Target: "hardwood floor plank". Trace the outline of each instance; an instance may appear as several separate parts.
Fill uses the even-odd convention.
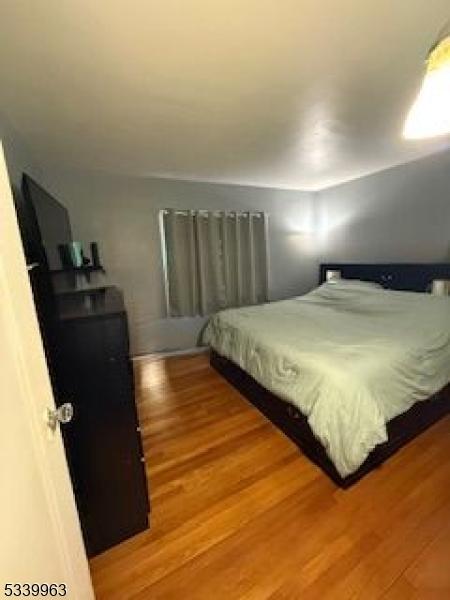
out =
[[[285,437],[209,366],[207,355],[147,361],[142,359],[136,363],[136,394],[152,497],[151,529],[92,559],[91,568],[97,599],[140,599],[241,600],[413,598],[450,597],[449,568],[450,540],[450,417],[441,420],[349,490],[340,490]]]
[[[414,597],[441,598],[450,598],[450,520],[445,528],[440,531],[436,538],[425,547],[423,551],[416,559],[402,574],[388,592],[386,598],[392,598],[398,597],[402,590],[407,589],[414,590]]]

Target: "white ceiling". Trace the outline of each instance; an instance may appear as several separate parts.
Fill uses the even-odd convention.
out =
[[[406,141],[401,138],[403,121],[420,83],[424,58],[437,32],[450,16],[450,0],[116,0],[2,0],[0,20],[0,109],[22,134],[40,161],[60,167],[97,169],[135,175],[148,175],[309,189],[317,189],[450,147],[450,137],[424,141]]]

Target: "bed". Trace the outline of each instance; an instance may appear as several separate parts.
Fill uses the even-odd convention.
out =
[[[304,296],[260,306],[225,310],[211,318],[203,337],[211,347],[211,364],[288,436],[341,487],[348,487],[449,411],[450,399],[450,298],[425,294],[433,279],[450,277],[450,265],[334,265],[321,265],[319,287]],[[324,282],[326,270],[340,270],[343,280],[331,283]]]

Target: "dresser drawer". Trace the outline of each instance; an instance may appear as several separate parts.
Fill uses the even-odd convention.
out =
[[[68,444],[70,451],[75,494],[80,513],[85,542],[89,554],[93,555],[146,527],[149,509],[146,474],[134,395],[134,382],[132,366],[129,356],[129,345],[127,321],[124,312],[93,319],[70,320],[61,325],[60,336],[64,367],[65,389],[74,406],[74,419],[67,430]]]

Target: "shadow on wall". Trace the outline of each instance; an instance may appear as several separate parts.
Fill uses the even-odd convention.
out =
[[[12,126],[3,114],[0,112],[0,139],[2,143],[4,151],[10,183],[14,194],[20,193],[22,174],[25,171],[37,179],[41,176],[41,170],[33,157],[26,144],[18,132]]]

